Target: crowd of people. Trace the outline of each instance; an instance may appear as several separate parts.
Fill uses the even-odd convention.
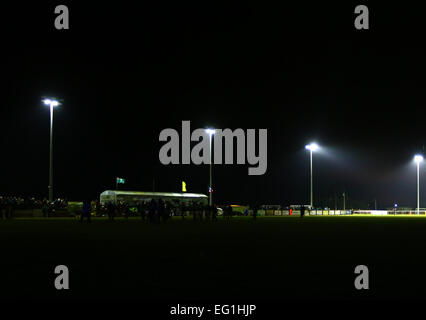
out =
[[[41,200],[34,197],[30,197],[4,196],[0,196],[0,219],[10,219],[13,217],[15,210],[28,210],[41,209],[44,217],[53,216],[55,211],[59,209],[66,209],[68,205],[68,201],[66,199],[62,199],[58,198],[51,202],[46,199]]]
[[[223,218],[229,220],[234,214],[231,205],[223,206],[219,209],[216,205],[211,206],[200,202],[193,201],[185,203],[176,201],[164,200],[162,198],[129,203],[124,201],[110,201],[103,204],[99,201],[92,201],[88,200],[84,201],[80,211],[74,214],[79,216],[80,221],[88,220],[90,223],[92,214],[98,217],[108,217],[109,221],[117,217],[123,217],[128,218],[132,216],[139,216],[144,221],[148,223],[165,223],[173,216],[179,216],[183,218],[188,217],[195,221],[216,221],[219,210],[223,213]],[[16,210],[41,210],[42,217],[55,217],[58,210],[67,210],[68,202],[66,199],[56,199],[51,202],[46,199],[40,200],[33,197],[23,198],[22,197],[0,196],[0,219],[12,219]]]
[[[186,215],[192,217],[193,220],[197,221],[209,220],[213,221],[217,220],[218,210],[217,206],[211,206],[197,202],[190,202],[185,204],[171,201],[166,201],[160,198],[160,199],[153,199],[144,201],[140,201],[132,206],[128,203],[123,201],[117,201],[116,203],[112,201],[107,202],[103,205],[99,202],[94,203],[94,208],[90,201],[85,201],[83,204],[82,214],[80,220],[83,221],[85,217],[90,221],[90,215],[87,214],[94,209],[96,216],[106,216],[111,220],[118,216],[127,218],[131,216],[140,216],[142,220],[148,223],[165,223],[173,216],[181,216],[184,220]],[[229,209],[225,210],[224,216],[229,217],[232,215],[232,209],[229,205]]]

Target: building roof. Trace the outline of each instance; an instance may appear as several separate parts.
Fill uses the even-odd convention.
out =
[[[190,193],[184,192],[180,193],[164,192],[153,192],[131,191],[111,190],[107,190],[103,192],[102,191],[101,195],[130,195],[152,197],[152,196],[159,197],[173,197],[194,198],[208,198],[206,195],[197,193]]]

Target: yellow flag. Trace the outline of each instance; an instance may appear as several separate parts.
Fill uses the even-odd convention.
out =
[[[186,188],[186,184],[183,180],[182,183],[182,192],[186,192],[187,191]]]

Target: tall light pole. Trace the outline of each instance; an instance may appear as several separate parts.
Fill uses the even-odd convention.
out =
[[[310,144],[305,146],[306,149],[310,151],[310,204],[311,210],[313,207],[313,168],[312,164],[313,152],[318,150],[319,148],[319,147],[316,143],[312,143]]]
[[[54,107],[58,106],[59,102],[55,100],[50,99],[46,99],[42,101],[45,105],[49,105],[50,109],[50,155],[49,176],[49,184],[48,188],[49,192],[49,201],[52,202],[53,200],[53,111]]]
[[[419,200],[419,168],[420,162],[424,161],[423,160],[423,156],[421,155],[415,155],[414,160],[416,162],[417,166],[417,214],[419,214],[419,209],[420,205]]]
[[[212,206],[213,204],[213,198],[212,179],[212,161],[213,163],[212,156],[212,137],[215,133],[215,130],[213,129],[206,129],[205,131],[208,135],[209,133],[209,140],[210,158],[210,172],[209,191],[209,205]]]
[[[346,194],[347,193],[343,192],[343,209],[345,212],[346,208]]]

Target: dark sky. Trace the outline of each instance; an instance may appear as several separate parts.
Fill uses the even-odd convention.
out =
[[[80,199],[87,196],[96,197],[104,190],[114,188],[116,176],[127,178],[126,190],[151,190],[154,179],[156,191],[179,191],[181,179],[187,182],[189,191],[207,193],[209,166],[184,165],[164,166],[159,162],[158,153],[162,143],[158,142],[159,132],[166,127],[180,130],[181,120],[191,120],[191,128],[268,128],[268,170],[264,176],[247,176],[248,165],[214,166],[214,186],[216,202],[287,204],[309,202],[309,158],[304,145],[316,140],[324,149],[314,156],[315,199],[323,205],[334,205],[334,198],[346,191],[353,206],[371,204],[376,197],[379,206],[398,204],[416,206],[416,173],[412,158],[415,153],[423,151],[426,133],[424,110],[426,103],[425,20],[421,10],[411,5],[370,5],[370,31],[358,31],[353,27],[355,3],[340,5],[329,3],[273,6],[250,2],[224,6],[208,2],[201,4],[162,4],[154,7],[140,6],[120,0],[119,4],[76,4],[66,1],[70,11],[70,31],[54,30],[54,5],[35,5],[31,8],[2,4],[0,36],[2,40],[0,122],[2,154],[0,194],[47,196],[49,153],[49,110],[40,102],[43,96],[56,96],[64,101],[55,111],[54,134],[54,184],[56,196]],[[426,186],[426,164],[423,169],[421,183]],[[421,196],[424,208],[426,204],[426,190]]]

